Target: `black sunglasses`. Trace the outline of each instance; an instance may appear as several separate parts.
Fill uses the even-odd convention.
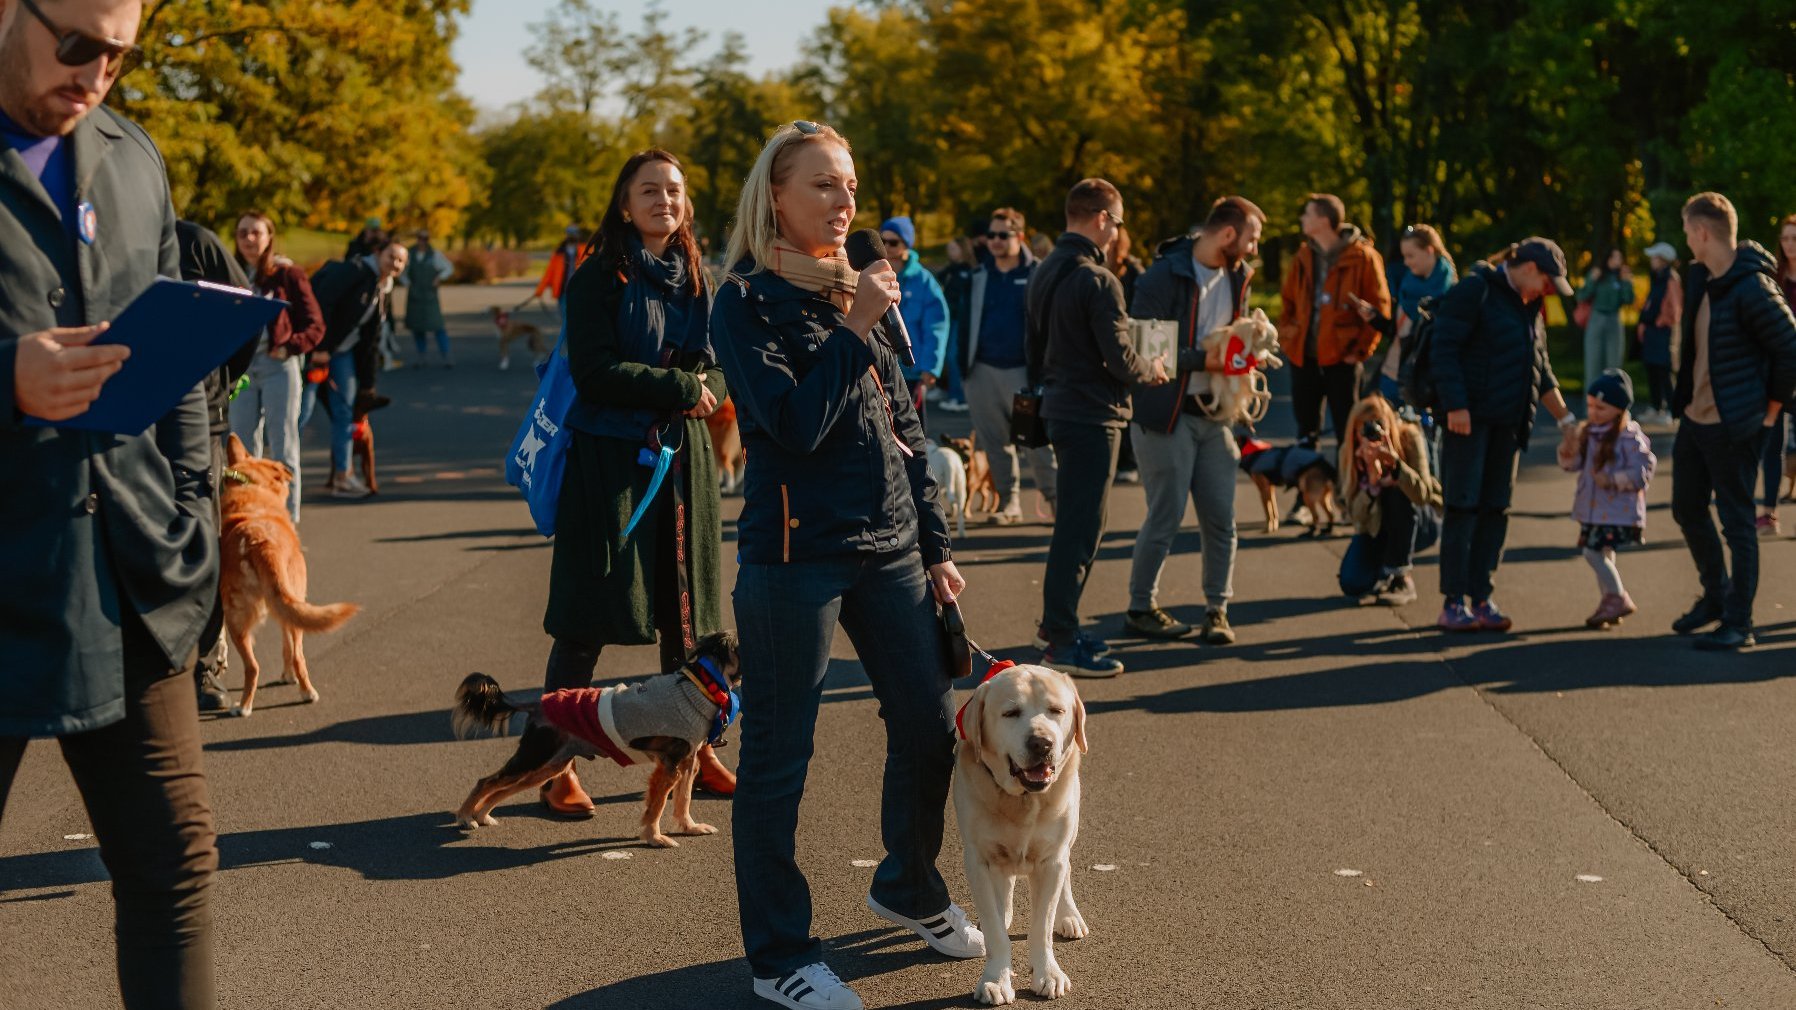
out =
[[[896,247],[904,244],[902,240],[903,239],[887,238],[882,237],[882,243],[887,247]]]
[[[91,35],[77,30],[64,30],[52,22],[33,0],[19,0],[22,4],[57,40],[56,58],[63,66],[84,67],[103,57],[107,59],[106,72],[113,78],[123,77],[142,64],[144,54],[141,47],[116,39]]]
[[[807,136],[813,136],[821,133],[821,128],[814,122],[799,120],[801,121],[794,121],[792,125],[800,133]]]
[[[988,240],[1005,241],[1013,238],[1013,233],[1008,231],[988,231],[985,236]]]

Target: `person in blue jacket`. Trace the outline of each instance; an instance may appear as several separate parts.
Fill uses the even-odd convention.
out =
[[[886,257],[897,271],[901,295],[900,314],[912,342],[915,364],[902,369],[920,420],[924,417],[924,396],[943,378],[950,326],[946,297],[935,276],[922,265],[920,257],[915,251],[916,231],[912,220],[905,215],[888,219],[879,226]]]

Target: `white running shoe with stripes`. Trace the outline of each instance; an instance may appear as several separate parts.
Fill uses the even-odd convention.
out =
[[[937,952],[960,960],[985,957],[985,944],[982,932],[970,923],[964,911],[956,904],[952,903],[943,911],[920,920],[911,919],[888,909],[875,900],[869,892],[866,903],[873,913],[883,919],[913,931]]]
[[[753,989],[756,995],[792,1010],[864,1010],[864,1004],[857,994],[849,987],[822,961],[798,968],[784,977],[773,979],[754,978]]]

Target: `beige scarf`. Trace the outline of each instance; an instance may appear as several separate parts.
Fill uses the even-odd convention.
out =
[[[845,254],[839,248],[828,257],[818,258],[801,251],[781,239],[775,239],[766,267],[790,283],[804,290],[823,293],[845,313],[851,310],[860,274],[850,267]]]

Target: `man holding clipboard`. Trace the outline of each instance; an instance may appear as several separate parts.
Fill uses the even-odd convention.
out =
[[[175,220],[161,156],[142,130],[99,105],[120,74],[138,62],[139,0],[0,0],[0,386],[0,572],[0,812],[29,737],[56,737],[81,793],[115,890],[119,983],[126,1008],[214,1006],[210,890],[217,857],[192,681],[187,675],[218,577],[215,539],[201,517],[209,507],[206,397],[197,383],[148,429],[123,433],[66,425],[89,411],[132,352],[106,340],[107,325],[158,278],[179,276]]]

